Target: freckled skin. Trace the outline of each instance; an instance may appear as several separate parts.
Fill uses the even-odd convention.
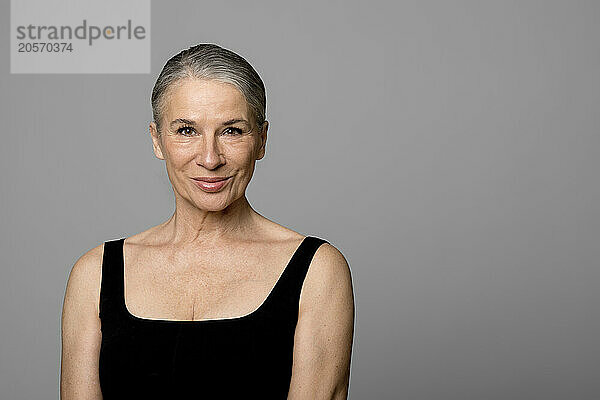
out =
[[[167,172],[174,189],[177,207],[193,207],[206,211],[222,211],[237,200],[243,197],[254,172],[255,161],[264,158],[268,122],[264,123],[263,130],[259,132],[249,107],[242,93],[232,85],[212,80],[190,79],[180,80],[170,87],[163,99],[164,103],[160,135],[154,122],[150,124],[154,153],[160,159],[165,160]],[[207,193],[198,188],[190,178],[199,176],[233,176],[232,180],[218,193]],[[240,135],[232,135],[222,123],[234,118],[245,119],[249,124],[240,123],[230,126],[242,128],[244,133]],[[183,129],[187,133],[192,132],[191,137],[177,132],[178,129],[191,126],[185,123],[169,124],[179,118],[196,122],[192,129]]]

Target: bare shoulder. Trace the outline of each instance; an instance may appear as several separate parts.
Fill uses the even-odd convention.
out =
[[[316,251],[312,259],[306,275],[301,293],[300,302],[300,312],[307,311],[313,307],[320,308],[327,304],[349,311],[354,309],[354,299],[352,277],[350,267],[344,255],[333,245],[329,243],[322,243]]]
[[[101,262],[103,254],[104,243],[100,243],[94,247],[84,252],[75,262],[71,271],[71,274],[75,273],[86,272],[93,272],[90,270],[99,270],[96,272],[100,272],[98,267],[96,269],[98,262]]]
[[[101,279],[101,268],[104,243],[101,243],[96,246],[88,250],[78,258],[72,267],[68,278],[65,296],[65,308],[70,307],[74,311],[85,305],[89,309],[93,303],[98,311]]]

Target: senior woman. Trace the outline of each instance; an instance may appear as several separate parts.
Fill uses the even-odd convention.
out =
[[[108,240],[80,256],[69,274],[62,314],[62,346],[60,392],[62,400],[80,399],[347,399],[354,320],[354,300],[350,270],[344,256],[323,238],[303,235],[263,217],[250,206],[245,194],[256,164],[265,154],[268,124],[265,119],[266,97],[263,82],[251,65],[238,54],[213,44],[200,44],[182,51],[167,61],[156,82],[152,94],[153,121],[149,125],[155,156],[164,161],[175,197],[175,211],[167,221],[130,237]]]

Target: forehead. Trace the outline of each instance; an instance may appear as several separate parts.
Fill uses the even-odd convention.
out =
[[[224,118],[239,117],[248,119],[248,105],[242,93],[233,85],[213,80],[185,79],[177,82],[167,91],[165,98],[165,113],[168,118],[187,118],[197,120],[220,120]]]

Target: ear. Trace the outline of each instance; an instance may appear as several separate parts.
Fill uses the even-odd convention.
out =
[[[265,120],[261,131],[259,134],[259,137],[261,141],[261,143],[257,158],[255,159],[259,160],[263,158],[265,154],[267,137],[267,132],[269,124],[269,122]]]
[[[149,126],[149,132],[150,132],[153,144],[153,150],[156,157],[162,160],[164,160],[164,158],[160,144],[161,144],[161,141],[156,124],[153,120]]]

